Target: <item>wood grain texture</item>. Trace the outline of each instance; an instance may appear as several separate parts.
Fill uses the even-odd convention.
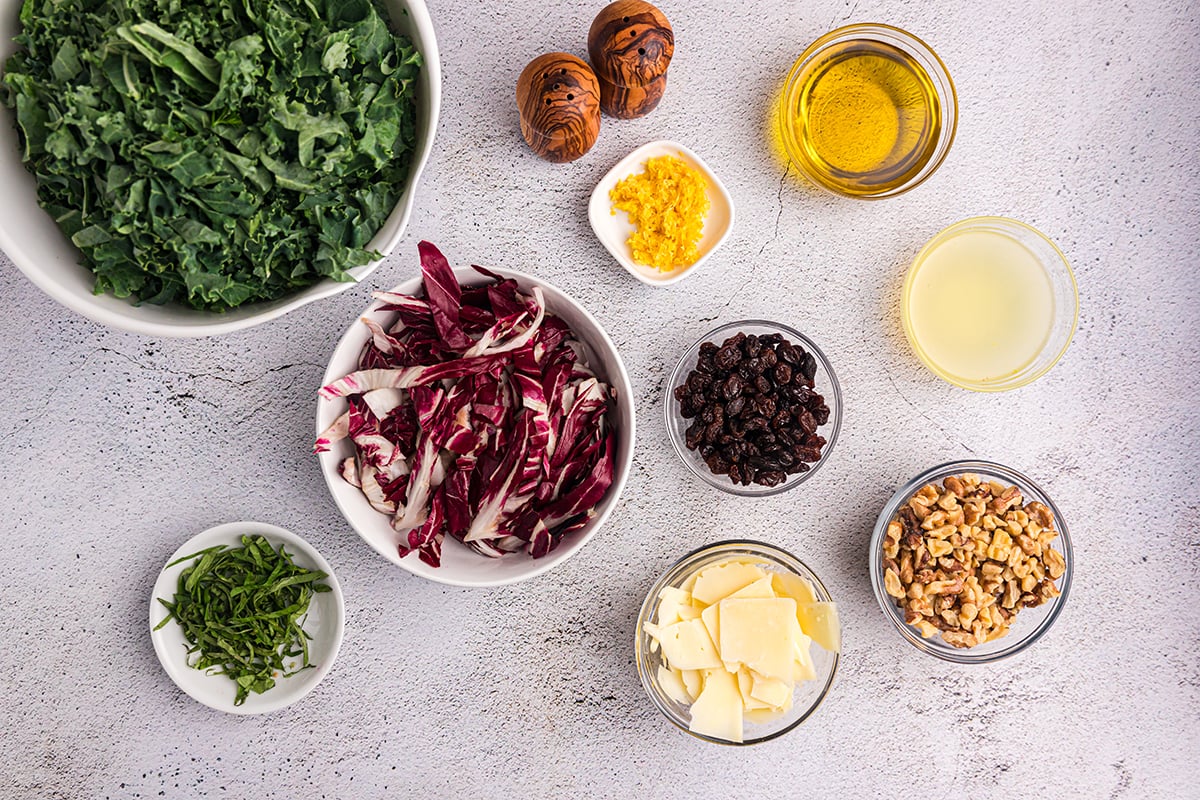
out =
[[[567,53],[555,52],[539,56],[527,65],[518,79],[516,94],[522,135],[531,149],[541,157],[552,162],[569,162],[581,157],[594,145],[600,130],[600,90],[596,77],[587,63]]]
[[[668,76],[665,73],[656,79],[642,86],[620,86],[598,77],[600,89],[600,100],[601,108],[604,113],[617,118],[630,119],[645,116],[657,107],[665,92]]]
[[[617,86],[634,87],[647,85],[665,75],[674,53],[674,32],[667,18],[658,8],[641,0],[618,0],[603,9],[595,18],[589,31],[588,44],[589,56],[598,77]]]

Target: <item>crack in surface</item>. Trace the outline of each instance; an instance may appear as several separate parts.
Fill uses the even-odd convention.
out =
[[[162,376],[157,383],[161,385],[165,384],[164,378],[170,376],[194,381],[202,379],[210,379],[241,388],[249,386],[272,374],[300,367],[312,367],[323,371],[325,366],[311,362],[294,362],[266,369],[252,378],[241,380],[226,377],[218,373],[206,372],[192,372],[164,367],[150,366],[123,352],[109,347],[99,347],[85,355],[78,363],[71,366],[68,371],[48,388],[44,395],[44,402],[38,406],[21,410],[21,415],[27,419],[42,413],[52,405],[54,395],[59,391],[64,383],[75,378],[80,371],[98,356],[107,355],[119,358],[135,366],[140,370],[153,373],[157,376]],[[203,398],[199,398],[189,391],[173,392],[166,397],[167,402],[177,403],[183,400],[194,400],[205,404],[213,408],[218,408],[218,404]]]
[[[947,440],[955,442],[961,447],[973,456],[977,456],[976,452],[960,440],[949,433],[931,417],[919,408],[900,391],[894,379],[890,373],[885,370],[889,381],[897,393],[906,404],[934,426]]]
[[[790,172],[790,161],[789,161],[782,176],[781,176],[777,193],[777,197],[778,207],[773,236],[771,240],[763,244],[758,253],[761,256],[764,252],[766,247],[778,240],[783,208],[783,192],[786,179]]]

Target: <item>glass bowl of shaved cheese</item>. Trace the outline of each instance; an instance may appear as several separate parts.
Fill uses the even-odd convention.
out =
[[[837,671],[841,641],[837,609],[823,583],[803,562],[780,548],[756,541],[740,540],[710,544],[684,556],[654,583],[641,606],[635,636],[635,654],[640,679],[653,704],[677,727],[703,740],[726,745],[758,744],[780,736],[810,718],[828,694]]]

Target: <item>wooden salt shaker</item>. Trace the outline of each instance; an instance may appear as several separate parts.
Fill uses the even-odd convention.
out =
[[[533,151],[541,157],[553,162],[570,162],[584,155],[595,144],[600,128],[600,89],[592,69],[582,60],[566,53],[558,52],[541,55],[529,63],[519,77],[516,93],[522,135]]]
[[[661,100],[666,88],[667,72],[674,50],[673,31],[667,18],[658,8],[642,0],[617,0],[603,9],[593,21],[588,38],[589,55],[600,87],[600,104],[603,111],[611,116],[628,119],[643,116],[653,110]]]

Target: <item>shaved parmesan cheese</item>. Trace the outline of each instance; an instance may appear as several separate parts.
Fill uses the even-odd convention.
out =
[[[791,598],[749,599],[726,598],[720,601],[720,657],[725,663],[738,662],[768,677],[791,680],[796,657],[795,652],[796,604]]]
[[[799,604],[816,602],[817,599],[812,585],[806,580],[800,576],[788,573],[773,573],[771,577],[776,596],[791,597]]]
[[[728,595],[725,599],[757,598],[762,599],[774,598],[777,596],[773,589],[772,577],[768,576],[763,577]]]
[[[701,620],[697,619],[680,622],[658,629],[658,639],[662,650],[663,656],[671,667],[677,669],[707,669],[723,667],[722,660],[718,657],[716,647]]]
[[[797,608],[799,623],[804,633],[810,637],[825,649],[831,652],[840,652],[840,627],[836,605],[830,602],[813,602],[811,603],[798,603]]]
[[[690,705],[691,731],[732,742],[743,742],[745,724],[765,724],[783,717],[792,707],[796,684],[818,677],[810,650],[813,640],[835,653],[841,642],[835,604],[817,601],[814,586],[799,576],[773,571],[767,563],[734,558],[704,567],[688,575],[678,587],[667,587],[660,592],[656,619],[644,624],[651,650],[661,649],[664,662],[657,671],[658,685],[665,696],[677,703]]]
[[[660,665],[657,672],[657,676],[660,687],[667,696],[678,703],[686,705],[691,703],[692,699],[687,690],[679,673],[665,666]]]
[[[736,677],[723,669],[715,669],[705,672],[704,689],[691,707],[691,718],[689,729],[693,732],[732,742],[743,742],[743,704]]]
[[[707,605],[713,604],[744,587],[766,576],[765,570],[756,565],[733,561],[704,568],[697,576],[692,594],[695,599]]]
[[[659,594],[660,601],[657,617],[659,625],[665,625],[680,621],[695,619],[698,615],[692,606],[690,593],[674,587],[665,587]]]

